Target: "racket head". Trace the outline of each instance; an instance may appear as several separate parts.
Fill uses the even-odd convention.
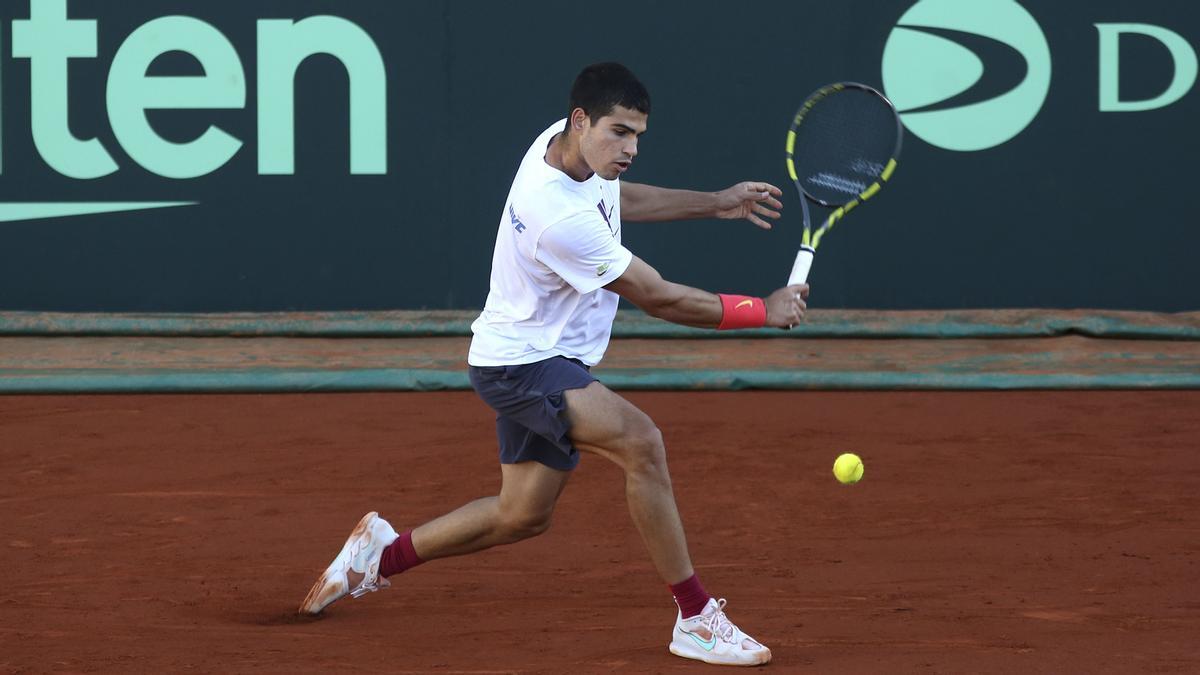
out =
[[[871,197],[891,176],[902,146],[903,127],[895,107],[881,92],[867,85],[854,82],[841,82],[824,86],[812,93],[797,110],[788,133],[786,143],[786,162],[789,175],[802,197],[824,207],[849,209]]]

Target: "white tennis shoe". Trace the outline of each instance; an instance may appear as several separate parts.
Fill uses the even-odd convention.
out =
[[[325,607],[348,595],[356,598],[389,586],[387,579],[379,577],[379,569],[383,550],[397,539],[398,535],[388,522],[378,516],[378,512],[369,512],[361,519],[337,556],[311,588],[299,609],[299,613],[314,615],[321,613]]]
[[[741,666],[754,666],[768,663],[772,657],[769,649],[744,633],[728,619],[724,612],[726,604],[725,598],[718,600],[710,598],[702,613],[696,616],[685,619],[678,613],[669,649],[671,653],[681,657],[703,661],[711,664]]]

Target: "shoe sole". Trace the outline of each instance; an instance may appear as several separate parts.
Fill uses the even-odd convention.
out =
[[[378,513],[373,511],[363,516],[350,534],[339,553],[313,585],[298,610],[300,614],[311,615],[318,615],[330,604],[338,599],[343,595],[347,594],[349,589],[343,590],[338,588],[338,583],[331,583],[329,577],[331,573],[337,573],[334,567],[343,553],[351,543],[368,531],[374,519],[378,517]]]
[[[757,660],[748,662],[722,660],[715,654],[697,649],[690,649],[678,646],[674,641],[669,644],[669,651],[674,655],[684,658],[701,661],[712,665],[737,666],[751,667],[765,665],[771,661],[771,653],[769,649],[764,649],[765,654],[760,654]]]

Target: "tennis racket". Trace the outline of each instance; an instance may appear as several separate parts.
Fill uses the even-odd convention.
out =
[[[843,82],[822,87],[807,98],[796,113],[786,138],[786,163],[788,172],[800,195],[803,219],[803,237],[787,285],[806,283],[821,237],[850,211],[875,196],[893,173],[901,147],[903,132],[899,116],[890,101],[876,89],[859,83]],[[818,229],[813,230],[809,203],[832,210]]]

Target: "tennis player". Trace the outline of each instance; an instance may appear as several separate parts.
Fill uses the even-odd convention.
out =
[[[603,457],[624,469],[627,506],[658,572],[672,593],[678,610],[669,651],[680,656],[718,664],[755,665],[769,662],[772,652],[728,620],[724,601],[712,598],[694,571],[672,489],[662,434],[648,415],[595,379],[589,370],[604,356],[620,296],[652,316],[683,325],[720,329],[793,326],[803,320],[808,285],[781,287],[766,298],[730,294],[720,295],[669,282],[621,244],[623,222],[715,217],[745,220],[769,229],[766,219],[779,217],[781,190],[763,182],[745,182],[715,193],[666,189],[620,181],[635,158],[651,107],[647,90],[626,67],[611,62],[586,67],[573,83],[567,119],[553,124],[536,138],[522,160],[500,218],[485,309],[474,323],[468,362],[472,387],[496,412],[502,482],[499,495],[482,498],[400,535],[374,511],[363,517],[336,558],[312,588],[299,610],[314,615],[345,595],[356,597],[389,585],[387,579],[429,560],[462,555],[536,536],[547,530],[556,503],[583,451]]]

